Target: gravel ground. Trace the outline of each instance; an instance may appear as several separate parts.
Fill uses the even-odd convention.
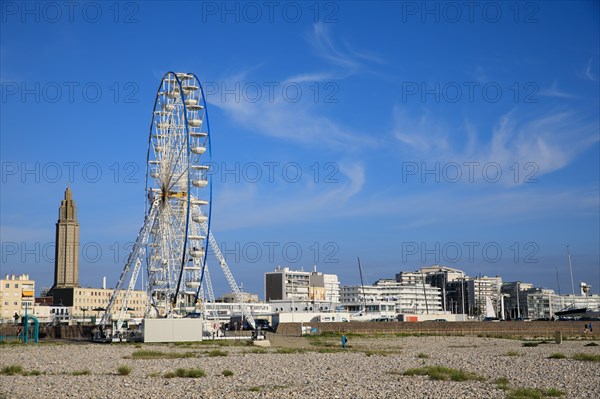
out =
[[[217,347],[228,356],[212,357],[206,352],[215,349],[217,345],[95,344],[78,344],[0,345],[0,369],[10,365],[21,365],[26,372],[37,370],[41,375],[0,375],[0,398],[68,397],[85,398],[367,398],[505,398],[510,390],[501,390],[493,381],[501,376],[508,379],[510,387],[555,388],[565,392],[564,398],[587,398],[600,397],[600,362],[571,360],[575,353],[600,354],[600,347],[585,347],[586,341],[567,341],[560,345],[550,343],[532,347],[522,347],[522,341],[514,340],[462,337],[424,337],[362,338],[349,336],[349,349],[341,352],[337,338],[310,340],[312,348],[300,353],[277,353],[278,348],[266,348],[263,353],[252,353],[260,349],[243,345]],[[408,368],[441,365],[473,372],[485,377],[486,381],[435,381],[426,376],[405,376],[401,374]],[[132,352],[141,350],[155,350],[171,353],[194,352],[194,357],[169,359],[132,359]],[[199,378],[164,378],[165,374],[179,368],[203,368],[207,376]],[[117,375],[117,366],[128,365],[132,370],[128,376]],[[566,359],[547,359],[550,355],[559,352],[565,354]],[[70,373],[88,369],[92,374],[75,376]],[[224,369],[232,370],[233,376],[222,375]],[[293,346],[300,346],[296,340]]]

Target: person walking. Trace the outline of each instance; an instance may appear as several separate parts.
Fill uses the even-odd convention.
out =
[[[346,336],[344,335],[342,335],[341,340],[342,348],[345,349],[347,348],[347,341],[348,341]]]
[[[591,321],[589,324],[589,331],[591,335],[593,332],[593,326]]]
[[[587,334],[588,330],[588,325],[586,324],[584,324],[584,334]]]

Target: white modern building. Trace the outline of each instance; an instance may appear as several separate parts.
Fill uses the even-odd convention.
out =
[[[344,308],[351,312],[361,312],[366,307],[367,312],[386,312],[419,314],[434,313],[443,313],[442,302],[441,289],[437,287],[433,287],[427,284],[404,284],[392,279],[380,279],[372,285],[359,286],[361,285],[341,286],[341,302]]]
[[[593,311],[600,311],[600,295],[583,295],[579,296],[567,295],[559,295],[550,289],[532,289],[527,292],[525,296],[526,305],[524,317],[532,319],[551,319],[556,317],[556,312],[569,309],[589,309]]]

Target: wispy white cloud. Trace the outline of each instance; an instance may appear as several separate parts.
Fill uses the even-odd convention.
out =
[[[468,121],[459,127],[446,126],[430,117],[425,111],[419,119],[407,116],[397,106],[394,110],[395,125],[393,133],[404,149],[408,149],[419,158],[440,162],[457,161],[467,162],[498,163],[505,171],[517,161],[522,165],[532,161],[539,169],[536,174],[541,175],[563,168],[573,161],[581,153],[600,140],[593,123],[573,111],[552,112],[529,119],[518,117],[516,110],[505,114],[483,134],[479,134],[474,126]]]
[[[262,135],[311,146],[318,142],[319,146],[346,152],[379,145],[378,140],[357,131],[348,126],[320,113],[319,101],[314,100],[314,87],[310,86],[316,82],[340,80],[357,73],[366,71],[368,63],[383,62],[377,55],[354,49],[346,42],[342,47],[336,43],[327,25],[318,23],[313,26],[307,41],[313,48],[316,54],[332,66],[330,70],[300,73],[281,79],[279,88],[292,83],[301,87],[302,98],[291,101],[282,90],[275,90],[272,98],[266,95],[262,96],[258,101],[218,101],[209,98],[210,105],[221,108],[233,121]],[[250,80],[249,74],[254,68],[243,70],[222,79],[225,87],[236,87],[236,83],[243,85]],[[335,91],[335,85],[330,88]],[[322,97],[326,93],[319,93]]]
[[[397,106],[393,109],[394,129],[393,134],[401,143],[421,153],[438,154],[446,152],[449,147],[449,143],[447,135],[448,129],[435,119],[429,111],[424,110],[418,119],[410,115]]]
[[[244,101],[214,102],[210,106],[216,106],[222,109],[233,121],[246,128],[250,127],[253,132],[266,136],[302,144],[311,147],[328,148],[340,151],[353,151],[367,146],[372,147],[378,144],[374,138],[357,132],[350,128],[342,125],[327,116],[319,115],[314,104],[309,101],[301,102],[291,102],[279,96],[273,102],[266,101],[252,102]]]
[[[356,52],[353,56],[346,51],[340,50],[331,37],[328,26],[322,23],[313,24],[313,31],[309,41],[313,48],[319,56],[327,60],[331,63],[348,71],[353,72],[361,68],[362,66],[359,57],[356,57]]]
[[[553,81],[552,85],[549,87],[539,91],[539,94],[542,96],[551,97],[555,97],[569,99],[573,99],[578,97],[574,95],[558,88],[558,83],[555,81]]]
[[[342,40],[343,45],[338,44],[331,33],[329,26],[323,23],[315,23],[310,33],[307,37],[307,41],[317,56],[328,62],[334,68],[324,72],[315,72],[302,74],[289,79],[294,81],[294,79],[303,81],[309,77],[313,81],[321,81],[334,79],[338,80],[346,78],[357,73],[369,71],[369,65],[374,63],[383,64],[385,61],[377,54],[364,50],[354,48],[347,40]]]
[[[338,182],[327,184],[307,184],[298,186],[288,183],[263,185],[250,183],[238,185],[233,189],[229,189],[218,192],[215,198],[215,204],[214,215],[220,229],[224,230],[251,227],[278,225],[302,222],[306,220],[308,214],[312,220],[321,220],[334,218],[343,212],[344,205],[362,191],[366,181],[364,165],[358,162],[343,161],[338,163],[340,173]]]
[[[598,77],[596,73],[592,70],[592,60],[591,57],[587,64],[584,72],[584,76],[588,79],[595,82],[598,82]]]

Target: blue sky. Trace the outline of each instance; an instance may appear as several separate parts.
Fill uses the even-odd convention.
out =
[[[58,207],[69,179],[80,212],[80,284],[98,286],[103,275],[114,285],[143,220],[145,159],[148,131],[156,90],[164,73],[171,70],[196,73],[204,83],[210,107],[214,195],[213,230],[238,281],[248,290],[263,294],[263,273],[279,265],[337,273],[344,285],[360,282],[355,257],[360,256],[368,282],[434,263],[463,269],[470,275],[500,275],[507,281],[521,280],[557,290],[557,270],[562,292],[570,291],[566,246],[570,244],[575,282],[586,281],[596,294],[600,285],[599,9],[598,2],[478,2],[474,8],[456,2],[365,2],[277,3],[271,8],[263,3],[221,2],[82,2],[72,6],[40,2],[3,2],[1,28],[1,209],[2,273],[29,272],[40,287],[52,285],[54,228]],[[226,291],[225,281],[212,266],[217,294]]]

